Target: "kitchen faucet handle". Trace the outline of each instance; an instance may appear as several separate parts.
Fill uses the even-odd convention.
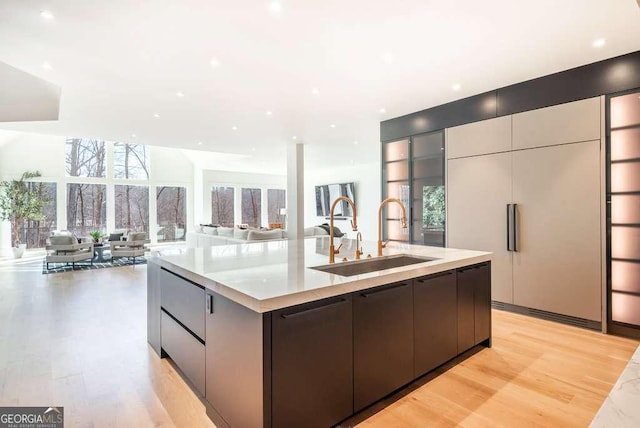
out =
[[[381,245],[382,248],[386,248],[388,243],[388,241],[384,241]]]
[[[343,245],[343,243],[339,243],[341,244],[334,250],[334,254],[339,254],[340,250]]]

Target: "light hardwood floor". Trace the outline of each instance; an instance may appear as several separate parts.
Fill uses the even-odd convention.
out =
[[[160,360],[146,344],[146,266],[139,266],[43,275],[40,263],[28,263],[18,266],[0,265],[0,406],[13,405],[65,406],[66,426],[125,427],[165,426],[190,427],[211,427],[203,405],[166,360]],[[636,341],[493,310],[493,348],[482,348],[456,366],[441,368],[439,376],[427,376],[396,395],[398,400],[379,411],[381,404],[346,422],[343,426],[358,424],[363,427],[486,426],[587,426],[638,345]]]

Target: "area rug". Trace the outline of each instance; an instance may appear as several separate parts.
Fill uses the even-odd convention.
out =
[[[48,274],[64,272],[88,270],[126,266],[130,265],[134,265],[133,259],[123,258],[118,258],[113,261],[101,262],[102,263],[94,262],[92,266],[86,262],[80,262],[76,264],[74,270],[71,264],[67,265],[66,263],[49,263],[49,270],[43,260],[42,274]],[[147,264],[146,258],[142,257],[137,257],[135,261],[135,265]]]

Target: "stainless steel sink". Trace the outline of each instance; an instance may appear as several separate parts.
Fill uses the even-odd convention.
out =
[[[379,271],[394,268],[437,260],[437,258],[421,257],[403,254],[381,257],[357,261],[354,261],[325,265],[311,267],[312,269],[343,276],[350,276]]]

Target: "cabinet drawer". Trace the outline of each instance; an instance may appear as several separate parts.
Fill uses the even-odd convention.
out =
[[[205,336],[205,293],[204,289],[164,269],[160,271],[161,291],[161,297],[162,307],[169,313],[204,341]]]
[[[162,348],[203,396],[205,393],[205,346],[192,335],[182,327],[164,311],[162,311],[161,318],[161,334]]]

